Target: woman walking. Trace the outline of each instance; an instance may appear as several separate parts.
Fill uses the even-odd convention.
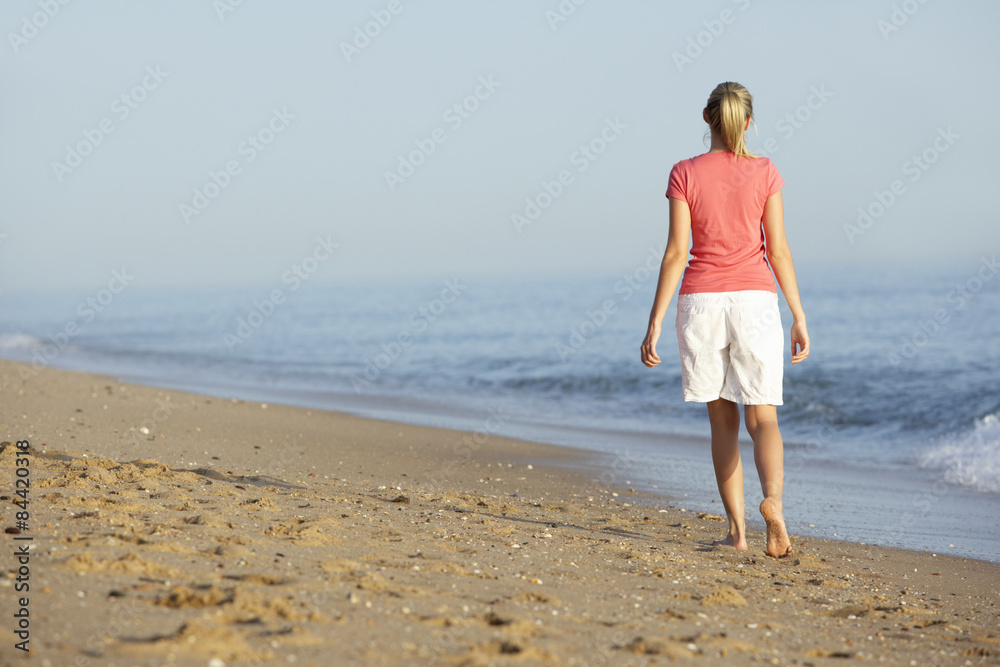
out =
[[[652,368],[661,362],[655,350],[663,319],[683,271],[683,280],[678,298],[676,324],[681,362],[684,401],[706,402],[711,426],[712,456],[718,487],[729,520],[729,535],[719,543],[746,550],[743,472],[738,443],[740,420],[738,404],[743,404],[746,428],[754,443],[754,458],[764,496],[759,508],[767,528],[766,553],[777,558],[793,553],[783,517],[783,446],[775,407],[781,405],[784,339],[774,281],[776,277],[794,320],[790,332],[792,365],[808,358],[809,340],[791,254],[785,237],[781,188],[784,182],[771,160],[748,152],[743,136],[753,118],[752,97],[743,85],[727,81],[713,89],[702,115],[712,134],[709,152],[675,163],[670,174],[668,188],[670,229],[646,336],[641,347],[642,362]]]

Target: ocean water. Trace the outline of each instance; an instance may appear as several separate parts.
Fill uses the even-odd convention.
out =
[[[138,280],[118,294],[100,290],[37,294],[0,294],[0,356],[46,366],[107,373],[129,381],[240,398],[334,409],[391,420],[472,430],[489,427],[505,435],[593,450],[589,471],[600,481],[657,490],[682,506],[722,513],[712,472],[705,406],[682,402],[673,306],[664,322],[659,368],[647,369],[638,359],[656,281],[640,252],[634,270],[607,275],[513,278],[455,278],[380,284],[280,284],[221,288],[143,288]],[[793,367],[785,360],[784,401],[778,413],[786,445],[785,515],[792,533],[839,538],[1000,560],[1000,275],[991,255],[946,263],[799,267],[798,274],[813,347],[808,361]],[[761,498],[748,437],[743,460],[749,509]],[[782,314],[786,332],[791,318],[782,300]]]

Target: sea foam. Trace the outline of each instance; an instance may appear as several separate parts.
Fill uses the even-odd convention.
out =
[[[932,446],[918,454],[917,462],[920,468],[943,471],[945,481],[979,491],[1000,493],[1000,418],[996,412],[976,420],[972,429],[940,440]]]
[[[0,350],[29,349],[40,347],[44,345],[43,341],[31,335],[18,333],[12,334],[0,334]]]

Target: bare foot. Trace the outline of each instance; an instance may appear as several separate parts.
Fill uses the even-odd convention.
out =
[[[740,550],[747,550],[748,546],[744,537],[736,540],[730,532],[724,539],[713,542],[713,546],[730,546]]]
[[[765,498],[759,506],[760,511],[766,523],[767,544],[766,551],[771,557],[780,558],[792,554],[792,547],[786,529],[780,506],[770,498]]]

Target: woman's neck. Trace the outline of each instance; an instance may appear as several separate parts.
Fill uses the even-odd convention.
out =
[[[711,143],[708,152],[731,152],[720,135],[713,132],[711,134]]]

